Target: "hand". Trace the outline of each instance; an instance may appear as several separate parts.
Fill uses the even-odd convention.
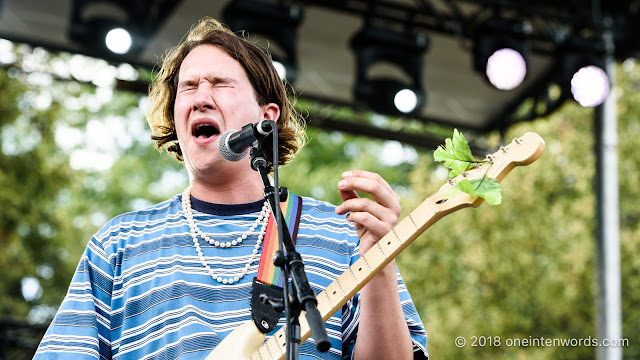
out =
[[[336,213],[340,215],[347,214],[346,218],[355,224],[356,231],[361,241],[360,250],[362,255],[397,224],[401,209],[400,204],[400,197],[394,192],[390,186],[379,174],[360,170],[355,170],[342,173],[342,180],[337,184],[343,203],[336,208]],[[358,192],[369,194],[373,200],[359,197]]]

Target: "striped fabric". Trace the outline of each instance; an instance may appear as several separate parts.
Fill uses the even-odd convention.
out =
[[[248,274],[237,283],[223,284],[213,280],[199,261],[181,206],[181,196],[177,195],[169,200],[147,209],[122,215],[111,220],[90,239],[65,298],[39,347],[34,359],[136,359],[203,359],[222,339],[243,322],[251,319],[249,306],[252,280],[258,272],[258,260],[253,263]],[[334,205],[303,197],[302,213],[296,248],[302,255],[309,280],[315,291],[320,292],[358,259],[358,238],[352,225],[334,212]],[[254,223],[263,201],[238,205],[215,205],[192,198],[193,217],[204,232],[226,242],[244,233]],[[352,353],[358,324],[359,304],[357,295],[327,321],[326,326],[332,345],[329,353],[318,353],[310,340],[300,346],[300,359],[348,359]],[[201,240],[202,252],[216,273],[228,277],[239,273],[248,261],[257,239],[255,235],[247,238],[241,245],[228,248],[216,248]],[[399,274],[398,283],[405,316],[414,341],[414,348],[422,359],[426,354],[426,332]]]

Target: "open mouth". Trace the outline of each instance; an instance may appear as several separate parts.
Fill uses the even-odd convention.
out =
[[[206,139],[219,134],[219,131],[214,125],[210,124],[200,124],[195,127],[193,131],[193,136],[197,138],[199,138]]]

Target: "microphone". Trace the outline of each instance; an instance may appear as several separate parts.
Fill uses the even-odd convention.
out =
[[[260,141],[272,132],[276,122],[269,120],[262,120],[260,122],[243,126],[241,130],[229,130],[224,132],[221,136],[218,143],[219,151],[223,158],[229,161],[238,161],[242,159],[246,156],[248,148],[253,145],[256,141]]]

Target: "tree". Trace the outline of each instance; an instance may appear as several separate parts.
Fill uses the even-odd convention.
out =
[[[516,168],[503,182],[503,204],[496,207],[484,205],[479,209],[463,210],[443,219],[413,244],[412,250],[402,255],[399,261],[409,288],[431,335],[428,348],[435,357],[481,359],[497,358],[584,359],[595,357],[595,346],[555,346],[533,345],[535,339],[589,340],[595,338],[595,238],[594,155],[593,112],[570,102],[559,111],[545,119],[519,124],[509,129],[505,138],[510,139],[529,131],[539,132],[546,141],[546,150],[538,161],[526,168]],[[632,61],[619,71],[619,135],[621,211],[622,225],[621,239],[623,306],[623,337],[628,340],[628,346],[623,348],[624,358],[636,358],[640,350],[637,339],[638,322],[638,286],[638,263],[636,255],[640,241],[638,209],[638,158],[632,155],[637,147],[639,101],[633,94],[638,82],[638,67]],[[432,180],[438,173],[428,159],[421,160],[412,174],[412,188],[424,198],[440,185]],[[467,346],[456,347],[456,337],[464,337]],[[488,142],[498,146],[496,135],[489,137]],[[527,340],[529,345],[522,345],[522,340]]]
[[[522,346],[522,339],[584,339],[595,336],[594,215],[593,175],[594,171],[592,112],[569,103],[549,118],[514,125],[503,138],[494,132],[478,139],[492,148],[527,131],[536,131],[546,139],[546,149],[541,158],[529,167],[517,168],[503,182],[503,204],[462,210],[439,221],[398,258],[398,264],[429,334],[429,350],[433,358],[483,358],[568,359],[593,358],[595,348],[588,346]],[[35,323],[49,321],[64,294],[89,237],[112,216],[161,201],[183,190],[188,181],[183,167],[166,154],[155,151],[143,114],[145,97],[112,89],[115,76],[143,76],[130,68],[70,54],[51,54],[41,49],[11,44],[15,59],[0,72],[0,198],[4,206],[0,210],[0,258],[4,279],[0,284],[0,314],[17,316]],[[379,172],[401,196],[405,215],[446,181],[447,170],[433,162],[432,152],[382,141],[308,128],[309,143],[291,164],[280,169],[281,184],[302,196],[311,196],[335,203],[341,203],[336,187],[341,171],[356,168]],[[640,249],[639,158],[634,155],[638,142],[640,102],[634,95],[639,83],[640,71],[634,62],[626,62],[619,73],[619,132],[623,298],[623,334],[630,342],[624,349],[625,358],[639,357],[640,311],[633,306],[640,301],[640,261],[636,255]],[[382,119],[371,113],[363,117],[373,123],[381,121],[395,124],[403,119]],[[334,109],[332,116],[355,117],[350,109]],[[319,105],[300,101],[301,110],[318,111]],[[451,137],[451,129],[436,128],[435,132]],[[462,336],[468,344],[456,348],[456,338]],[[88,74],[77,71],[89,68]]]

